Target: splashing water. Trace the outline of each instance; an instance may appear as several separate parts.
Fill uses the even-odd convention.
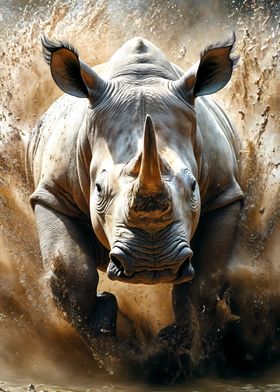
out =
[[[241,183],[246,196],[238,234],[228,273],[231,289],[233,312],[242,316],[237,331],[249,355],[255,351],[269,351],[271,357],[279,355],[280,287],[278,283],[280,272],[279,254],[280,208],[280,97],[280,7],[276,0],[269,7],[265,1],[233,2],[168,0],[161,2],[146,0],[51,1],[12,1],[0,5],[1,111],[0,116],[0,379],[33,377],[60,383],[64,380],[69,384],[80,376],[84,378],[103,374],[87,347],[63,318],[52,302],[49,289],[45,283],[33,214],[28,202],[31,186],[26,178],[24,160],[26,143],[29,132],[52,102],[61,94],[53,82],[41,54],[40,36],[43,32],[48,36],[67,40],[79,49],[80,57],[89,64],[94,65],[105,61],[128,39],[136,35],[144,36],[158,46],[174,62],[185,70],[199,58],[199,52],[209,43],[226,39],[234,28],[238,38],[236,51],[241,57],[230,84],[214,97],[229,114],[239,133],[243,145],[240,157],[242,170]],[[110,282],[103,275],[100,286],[116,293],[121,311],[118,328],[120,334],[129,337],[133,330],[141,344],[148,345],[152,336],[173,320],[170,289],[167,285],[151,287],[126,285]]]

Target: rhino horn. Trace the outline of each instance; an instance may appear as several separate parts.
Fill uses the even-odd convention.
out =
[[[163,183],[161,174],[159,157],[154,126],[151,118],[148,114],[145,121],[144,134],[143,149],[141,157],[141,163],[138,180],[141,188],[149,192],[156,193],[161,189]]]

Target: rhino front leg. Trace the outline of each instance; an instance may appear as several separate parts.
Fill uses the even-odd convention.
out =
[[[193,262],[195,272],[195,276],[193,280],[190,284],[186,284],[185,286],[193,302],[202,308],[204,312],[213,310],[213,306],[217,301],[217,295],[222,294],[226,284],[226,272],[229,259],[231,253],[234,245],[235,237],[240,217],[241,201],[239,200],[219,209],[208,212],[202,217],[192,243],[193,253],[194,251]],[[180,314],[181,310],[176,311],[176,285],[175,287],[174,300],[175,310],[175,314]],[[179,289],[178,292],[183,291]]]
[[[173,305],[176,323],[180,327],[189,331],[190,349],[198,354],[207,358],[215,348],[215,340],[217,332],[221,330],[225,325],[219,325],[220,314],[219,313],[219,297],[222,297],[227,287],[226,274],[227,264],[234,244],[234,240],[240,216],[241,201],[237,201],[225,207],[210,212],[202,218],[194,239],[192,243],[192,247],[194,252],[193,263],[195,271],[195,276],[192,282],[186,283],[179,285],[174,285],[173,290]],[[237,321],[238,317],[228,319]],[[194,361],[198,364],[199,358]],[[201,341],[203,346],[199,345]],[[192,327],[196,324],[196,328]],[[199,354],[199,346],[201,350]]]
[[[98,276],[97,265],[106,256],[106,252],[96,239],[89,223],[81,219],[73,218],[36,203],[35,213],[43,262],[55,302],[65,314],[68,320],[91,347],[96,341],[96,337],[104,335],[115,336],[117,309],[117,303],[113,294],[107,293],[97,293]]]

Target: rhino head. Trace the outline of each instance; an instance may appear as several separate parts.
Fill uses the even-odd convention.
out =
[[[91,215],[93,227],[101,242],[110,249],[110,262],[107,269],[107,273],[110,279],[134,283],[152,284],[162,282],[180,283],[189,280],[193,277],[194,271],[191,264],[192,252],[190,248],[190,239],[197,225],[200,209],[199,190],[194,176],[187,170],[175,176],[171,166],[158,151],[155,130],[151,117],[147,116],[144,124],[142,149],[136,156],[123,165],[117,170],[103,169],[97,177],[95,183],[95,188],[91,195]],[[115,169],[113,163],[111,167]]]
[[[110,279],[133,283],[155,284],[164,282],[177,284],[191,280],[195,274],[191,261],[193,253],[190,244],[200,217],[200,200],[199,177],[201,166],[201,138],[197,131],[194,101],[197,96],[208,94],[218,91],[229,81],[232,72],[233,62],[229,55],[234,42],[218,47],[210,47],[203,54],[199,63],[179,79],[162,76],[171,63],[164,62],[161,52],[156,54],[159,64],[155,78],[147,77],[150,68],[153,75],[155,67],[155,56],[145,57],[147,47],[141,38],[137,43],[129,43],[124,52],[132,53],[126,63],[122,58],[113,78],[110,74],[113,62],[107,66],[107,78],[103,78],[81,61],[73,48],[61,43],[55,44],[44,38],[45,57],[50,64],[53,78],[62,90],[77,97],[88,98],[90,103],[87,115],[87,132],[91,153],[91,161],[89,167],[90,190],[89,203],[90,213],[93,229],[99,241],[110,251],[110,260],[106,271]],[[134,45],[134,53],[129,46]]]

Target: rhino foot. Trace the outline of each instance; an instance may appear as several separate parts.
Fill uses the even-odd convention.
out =
[[[79,323],[77,323],[76,328],[81,335],[89,346],[91,347],[96,344],[96,340],[100,339],[102,337],[115,337],[116,333],[116,326],[117,314],[118,308],[116,299],[114,295],[110,293],[106,292],[101,292],[96,294],[96,301],[92,313],[89,315]]]
[[[155,384],[174,384],[182,382],[186,379],[183,369],[188,367],[190,359],[190,353],[185,353],[180,355],[179,356],[177,352],[173,352],[171,348],[164,347],[148,357],[145,362],[143,371],[145,378],[148,383]]]
[[[116,298],[113,294],[106,292],[97,292],[96,302],[91,320],[92,332],[94,336],[104,335],[108,335],[114,337],[116,334],[116,327],[117,315],[118,307]]]
[[[193,336],[192,335],[192,329],[185,327],[180,327],[175,324],[170,324],[159,332],[156,339],[159,345],[168,347],[178,351],[183,350],[189,350],[191,346]]]
[[[144,366],[144,371],[145,377],[149,383],[173,384],[182,382],[191,376],[191,370],[193,366],[192,356],[190,348],[191,343],[188,330],[184,328],[180,328],[175,324],[171,324],[160,331],[155,340],[153,351],[146,360]]]

